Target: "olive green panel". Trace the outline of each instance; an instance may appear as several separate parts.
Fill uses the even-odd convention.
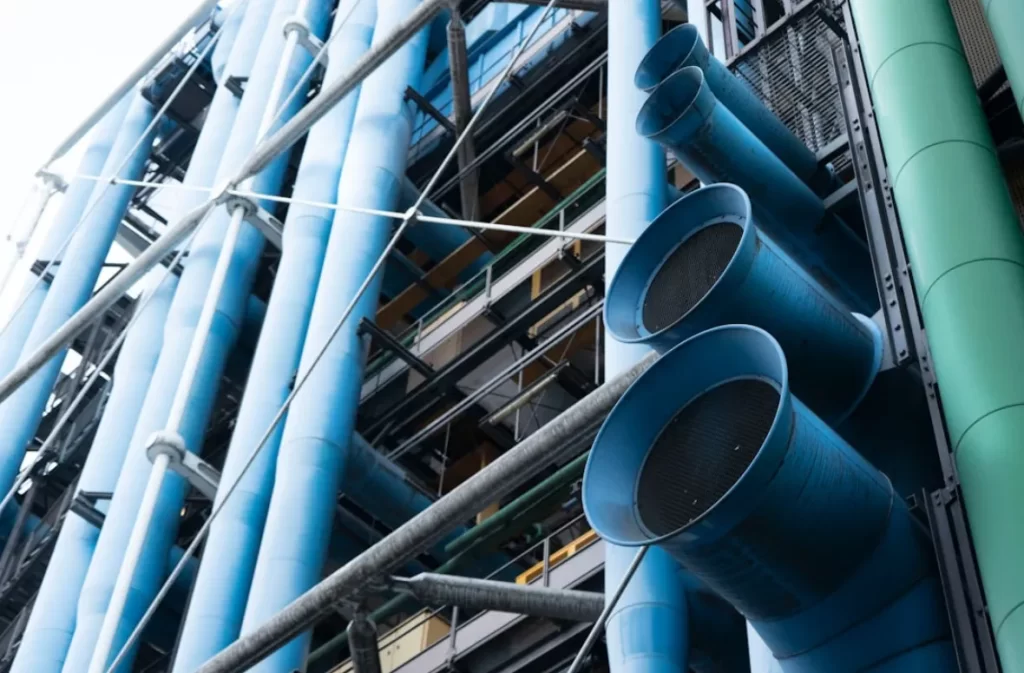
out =
[[[947,0],[850,0],[866,66],[905,241],[919,296],[947,423],[966,501],[966,506],[1004,673],[1024,673],[1024,620],[1015,608],[1024,601],[1024,243]]]
[[[1018,108],[1024,113],[1024,35],[1024,0],[983,0],[984,11],[1009,80],[1013,89]]]

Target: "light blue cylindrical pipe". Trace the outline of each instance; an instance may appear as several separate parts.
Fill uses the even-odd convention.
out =
[[[382,280],[378,273],[296,397],[287,420],[278,457],[274,489],[242,631],[250,631],[318,581],[323,569],[335,506],[359,401],[365,348],[357,328],[363,318],[373,319]],[[424,65],[428,33],[425,29],[413,37],[364,82],[339,187],[338,202],[366,208],[393,210],[398,203],[407,161],[413,111],[403,94],[408,86],[417,87]],[[381,217],[340,212],[335,216],[299,371],[305,374],[385,247],[395,221]],[[261,672],[302,670],[309,641],[308,633],[279,649],[252,669]],[[416,9],[417,0],[379,0],[374,43],[390,37],[391,31]]]
[[[0,334],[0,376],[6,376],[15,367],[49,290],[49,283],[42,281],[37,284],[33,276],[28,281],[33,284],[19,300],[20,307],[10,319],[10,323]],[[81,218],[97,185],[94,180],[79,178],[70,180],[37,258],[45,262],[55,258]],[[76,169],[78,174],[93,176],[100,175],[119,132],[128,107],[122,104],[114,107],[94,129],[88,140],[88,144]],[[55,274],[60,266],[54,266],[52,270]]]
[[[289,393],[301,354],[329,236],[334,211],[297,204],[290,208],[283,232],[282,254],[264,324],[220,481],[228,485],[238,478],[250,454]],[[174,671],[188,673],[238,638],[273,486],[274,470],[283,427],[281,423],[246,472],[212,526],[203,556],[214,561],[201,565],[196,590],[186,617],[174,665]],[[357,88],[311,129],[297,175],[294,196],[301,200],[334,203],[359,94]],[[343,0],[336,16],[348,18],[329,46],[328,82],[346,72],[370,45],[376,14],[375,2]],[[311,3],[318,12],[326,12],[322,3]],[[218,494],[217,503],[223,501],[223,489]],[[350,551],[355,546],[347,543],[344,548]]]
[[[634,73],[646,53],[656,42],[661,32],[660,3],[656,0],[637,0],[633,2],[610,2],[608,28],[608,131],[606,193],[607,235],[634,240],[664,207],[666,199],[666,156],[658,145],[635,132],[634,121],[647,97],[633,85]],[[607,648],[611,673],[686,673],[688,669],[688,615],[685,590],[675,561],[661,549],[651,549],[621,596],[606,625]],[[606,330],[605,348],[606,376],[610,378],[632,365],[648,351],[648,346],[618,342]],[[605,596],[613,595],[635,553],[633,549],[607,544],[605,563]],[[628,249],[624,246],[608,244],[605,259],[606,278],[610,281]]]
[[[26,350],[31,351],[57,329],[89,299],[135,188],[98,182],[94,187],[82,225],[72,238],[26,342]],[[0,406],[0,426],[4,429],[0,437],[0,492],[6,492],[13,484],[23,459],[26,446],[35,434],[53,386],[59,374],[65,350],[60,356],[54,357],[27,381]],[[136,92],[125,98],[119,105],[127,108],[122,125],[103,169],[104,175],[112,175],[127,158],[127,164],[117,173],[120,178],[137,179],[141,176],[150,152],[150,138],[146,138],[129,154],[153,119],[154,111],[151,105]]]
[[[466,228],[429,222],[419,222],[414,226],[408,229],[405,235],[416,247],[424,252],[435,262],[440,262],[449,254],[460,247],[473,236]],[[398,210],[404,211],[415,204],[421,193],[409,178],[404,178]],[[487,251],[476,258],[460,276],[467,278],[483,269],[493,257],[492,252]],[[451,215],[428,199],[421,204],[420,211],[426,216],[447,218]]]
[[[152,296],[132,325],[115,365],[113,387],[77,486],[77,491],[112,492],[115,486],[137,416],[148,388],[162,344],[163,328],[178,279],[172,275],[151,292]],[[74,632],[76,602],[100,531],[73,512],[69,512],[60,531],[56,546],[37,596],[12,668],[12,673],[60,673]],[[106,501],[96,504],[100,510],[106,509]]]
[[[145,454],[145,445],[151,433],[164,427],[224,233],[224,224],[211,216],[194,241],[165,325],[164,344],[129,446],[128,453],[79,599],[76,628],[63,673],[83,673],[87,671],[151,466]],[[208,187],[230,170],[225,164],[233,160],[232,167],[248,152],[266,101],[258,100],[263,80],[274,75],[263,76],[256,60],[263,34],[281,36],[280,24],[268,28],[274,0],[249,0],[226,70],[226,76],[252,74],[242,103],[223,85],[217,89],[185,182]],[[118,650],[155,593],[167,570],[161,560],[166,557],[176,532],[185,483],[178,475],[169,475],[162,490],[151,529],[114,647]],[[236,300],[233,313],[219,315],[202,362],[183,433],[189,447],[195,447],[201,439],[223,370],[243,319],[249,296],[250,272],[243,292],[227,293]],[[258,258],[261,244],[243,249]],[[263,69],[276,69],[276,61]]]

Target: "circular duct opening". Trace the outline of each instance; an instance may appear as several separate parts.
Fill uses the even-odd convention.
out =
[[[668,77],[657,87],[653,90],[641,109],[636,121],[636,131],[645,138],[652,138],[666,132],[677,122],[683,119],[692,109],[698,118],[692,121],[692,129],[689,124],[682,135],[687,136],[695,131],[706,116],[710,114],[713,105],[696,106],[704,84],[704,75],[699,68],[691,66],[677,71]],[[713,102],[713,95],[705,93]]]
[[[643,58],[634,77],[634,85],[644,91],[650,91],[659,85],[662,81],[689,62],[696,60],[691,58],[700,40],[696,27],[691,24],[682,24],[661,37]]]
[[[741,226],[733,222],[718,222],[705,227],[695,232],[674,250],[657,270],[644,296],[642,310],[642,323],[645,329],[654,334],[675,324],[694,308],[713,288],[735,255],[744,231]]]
[[[759,451],[773,425],[780,401],[779,388],[767,381],[756,377],[731,380],[706,391],[686,404],[664,427],[650,449],[637,479],[636,507],[641,525],[655,536],[663,536],[682,529],[711,509],[743,475]]]

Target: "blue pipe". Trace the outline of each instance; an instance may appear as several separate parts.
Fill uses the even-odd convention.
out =
[[[201,229],[193,243],[165,325],[164,342],[146,398],[134,428],[125,462],[79,599],[76,627],[64,673],[84,673],[88,667],[150,469],[144,448],[152,432],[163,428],[210,280],[225,229],[222,219],[212,216]],[[280,35],[280,24],[268,27],[274,0],[250,0],[226,69],[228,75],[252,74],[241,102],[223,85],[215,94],[186,178],[186,183],[208,186],[225,177],[248,150],[265,104],[258,93],[269,86],[258,62],[254,67],[264,31],[276,40]],[[230,270],[231,279],[242,275],[245,287],[224,297],[232,305],[216,319],[182,433],[189,447],[196,447],[200,442],[226,360],[234,344],[249,296],[250,270],[258,259],[263,239],[254,245],[252,234],[242,236],[237,251],[248,262]],[[169,475],[157,505],[157,511],[122,621],[125,626],[135,625],[165,575],[162,560],[171,548],[186,482],[176,475]],[[125,629],[114,646],[119,648],[129,629]],[[263,71],[276,65],[263,63]]]
[[[843,225],[835,221],[823,222],[825,211],[822,201],[718,99],[699,68],[691,66],[675,71],[653,91],[637,117],[636,128],[639,133],[664,145],[704,183],[731,182],[744,189],[750,197],[759,223],[770,236],[827,287],[856,310],[872,314],[879,301],[865,244]]]
[[[734,606],[749,620],[787,673],[885,671],[958,671],[930,541],[890,482],[790,393],[786,356],[771,335],[757,327],[729,325],[704,332],[675,347],[633,383],[609,415],[595,440],[583,481],[583,501],[588,518],[602,538],[630,547],[652,544],[664,550]]]
[[[157,287],[127,336],[114,369],[114,382],[104,414],[97,429],[93,444],[83,467],[77,491],[113,492],[127,450],[132,430],[154,370],[162,342],[163,328],[178,279],[172,275]],[[56,545],[37,596],[12,668],[12,673],[60,673],[74,632],[76,602],[70,599],[79,596],[100,531],[73,512],[69,512],[60,531]],[[101,511],[106,509],[107,501],[96,503]]]
[[[285,426],[276,468],[274,488],[242,630],[247,633],[319,580],[323,569],[339,485],[347,480],[343,472],[359,400],[365,347],[357,329],[362,318],[373,319],[381,284],[379,273],[315,367],[310,371],[314,359],[333,331],[338,319],[384,249],[394,222],[387,218],[338,211],[334,221],[298,371],[311,374],[294,401]],[[425,29],[409,40],[363,83],[338,191],[338,202],[368,208],[391,210],[397,205],[406,166],[413,112],[404,94],[407,87],[416,87],[424,66],[427,37]],[[281,648],[251,670],[265,672],[302,670],[309,641],[308,633]],[[379,0],[374,44],[385,38],[417,7],[417,0]]]
[[[0,376],[6,376],[15,367],[49,290],[49,284],[44,281],[31,288],[19,299],[20,308],[11,316],[9,325],[0,333]],[[60,206],[49,228],[46,239],[39,252],[38,259],[45,261],[55,259],[61,246],[77,225],[86,208],[97,183],[92,180],[80,178],[71,181],[61,200]],[[122,124],[128,108],[123,104],[114,107],[93,130],[77,169],[77,174],[94,176],[101,174]],[[54,265],[53,274],[59,269],[59,265]],[[30,277],[29,282],[35,284],[35,277]]]
[[[746,323],[768,330],[781,344],[789,358],[795,394],[814,402],[816,413],[833,426],[841,424],[865,395],[881,365],[884,341],[880,330],[869,318],[851,313],[760,230],[745,192],[732,184],[717,184],[692,192],[666,208],[637,239],[630,248],[608,288],[605,310],[606,325],[616,339],[624,342],[649,344],[662,353],[701,331],[721,324]]]
[[[895,482],[898,490],[909,493],[936,483],[937,467],[920,380],[904,369],[881,373],[884,340],[880,329],[868,318],[852,313],[811,277],[757,227],[745,192],[733,185],[717,184],[689,194],[667,208],[634,243],[609,287],[605,305],[605,321],[612,334],[620,341],[649,344],[661,353],[705,329],[724,324],[739,323],[755,325],[772,333],[789,357],[792,390],[848,441],[863,449],[865,456]]]
[[[641,0],[634,2],[609,2],[608,37],[608,131],[606,191],[607,231],[608,236],[635,239],[666,204],[665,155],[658,145],[636,133],[633,122],[646,97],[633,86],[633,76],[644,55],[658,39],[661,28],[661,9],[658,0]],[[651,549],[616,604],[606,626],[607,649],[611,673],[686,673],[689,660],[688,629],[689,615],[684,582],[672,558],[659,549]],[[621,343],[609,332],[605,342],[606,377],[611,377],[628,368],[649,350],[645,345]],[[605,562],[605,595],[610,597],[617,588],[635,552],[627,547],[607,543]],[[605,259],[605,278],[611,279],[626,253],[622,246],[608,245]]]
[[[114,240],[120,223],[135,188],[102,182],[95,185],[86,210],[86,219],[71,240],[27,340],[26,350],[30,351],[55,331],[90,298],[106,257]],[[13,484],[23,459],[26,447],[33,438],[64,359],[62,354],[51,359],[0,406],[0,427],[5,428],[0,438],[0,492],[6,492]],[[154,112],[150,104],[134,92],[118,104],[125,107],[124,120],[103,169],[104,175],[111,175],[126,158],[127,163],[117,176],[124,178],[139,179],[151,150],[147,137],[130,156],[129,151],[152,120]]]
[[[764,104],[754,93],[716,58],[710,54],[695,25],[689,23],[678,26],[662,36],[641,62],[635,76],[635,86],[649,93],[671,75],[683,68],[693,66],[701,69],[714,96],[801,180],[813,187],[817,183],[824,187],[829,183],[828,171],[819,172],[817,158]]]
[[[290,392],[292,379],[298,366],[330,232],[332,211],[296,204],[290,208],[283,232],[282,255],[250,375],[223,470],[222,483],[233,483],[270,421]],[[247,471],[210,531],[205,554],[216,562],[200,566],[196,592],[185,621],[173,670],[188,673],[233,641],[239,634],[273,486],[274,468],[283,428],[281,424]],[[359,95],[357,88],[311,129],[296,179],[295,198],[319,202],[334,202]],[[350,16],[331,43],[326,82],[344,74],[370,45],[376,13],[375,2],[343,0],[337,16]]]

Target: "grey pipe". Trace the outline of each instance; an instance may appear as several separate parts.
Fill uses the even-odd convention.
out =
[[[604,594],[595,592],[556,589],[491,580],[438,574],[423,573],[411,578],[391,578],[396,590],[412,595],[420,601],[433,606],[452,605],[473,610],[489,610],[578,622],[596,622],[604,607]]]
[[[291,603],[269,620],[254,629],[200,667],[195,673],[232,673],[247,669],[308,628],[322,616],[332,611],[336,604],[402,565],[406,561],[434,544],[490,503],[507,495],[552,463],[567,458],[566,447],[576,451],[573,439],[598,426],[632,382],[658,358],[652,352],[635,365],[585,397],[489,465]]]
[[[192,210],[176,223],[109,282],[9,374],[0,381],[0,403],[52,358],[56,356],[94,321],[103,314],[152,268],[175,251],[179,244],[187,238],[203,220],[205,215],[215,204],[211,201]]]
[[[451,16],[447,30],[450,75],[453,94],[452,104],[456,138],[461,136],[472,116],[472,104],[468,72],[468,58],[465,28],[458,10],[458,6],[455,2],[452,7]],[[468,170],[476,158],[474,139],[470,135],[459,146],[457,155],[460,180],[461,211],[464,219],[475,220],[479,214],[479,173],[475,170]]]
[[[147,58],[125,77],[113,92],[98,105],[96,109],[71,132],[52,153],[45,163],[44,167],[61,157],[75,145],[96,124],[151,70],[194,28],[212,14],[219,0],[205,0],[192,12],[182,22],[165,40],[156,46]]]
[[[376,627],[374,623],[364,614],[360,612],[352,619],[347,628],[351,659],[353,667],[353,673],[381,673],[381,667]]]
[[[424,0],[404,22],[396,27],[389,38],[373,47],[354,65],[350,71],[323,89],[320,94],[275,133],[261,142],[253,151],[232,182],[236,186],[246,179],[258,174],[282,152],[290,147],[298,140],[335,105],[423,28],[427,26],[441,10],[447,7],[450,0]]]
[[[563,9],[580,10],[598,12],[607,9],[608,0],[559,0],[555,3],[555,7]],[[547,5],[546,0],[516,0],[522,4],[533,5]]]

